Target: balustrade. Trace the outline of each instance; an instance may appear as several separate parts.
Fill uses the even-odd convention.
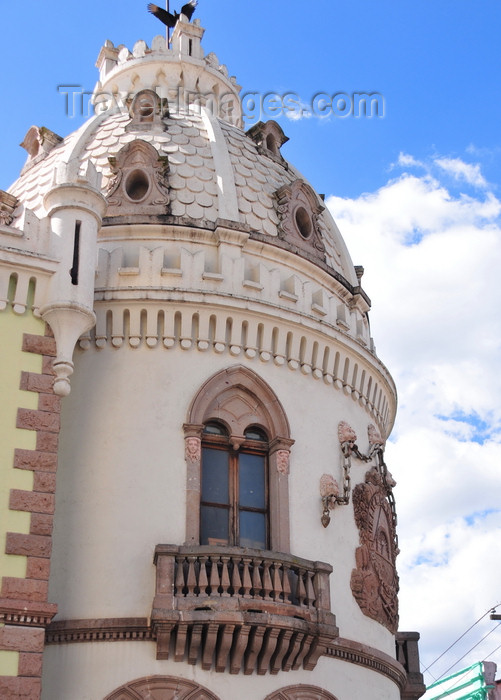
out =
[[[333,567],[321,562],[313,562],[288,555],[249,549],[206,546],[182,547],[159,545],[156,549],[157,585],[151,621],[157,636],[157,658],[168,658],[173,651],[175,660],[184,660],[186,652],[190,663],[201,661],[203,668],[224,671],[228,664],[230,672],[262,673],[299,668],[313,668],[326,647],[337,635],[335,619],[330,610],[329,576]]]

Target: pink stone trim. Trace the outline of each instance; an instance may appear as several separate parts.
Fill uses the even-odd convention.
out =
[[[265,700],[337,700],[337,698],[325,690],[321,688],[313,686],[300,684],[300,685],[289,686],[273,693],[267,696]]]
[[[202,686],[182,678],[167,676],[153,676],[128,683],[107,696],[104,700],[149,700],[154,697],[157,700],[219,700],[218,697]]]
[[[290,455],[289,451],[285,450],[279,450],[276,454],[276,463],[277,471],[281,474],[285,476],[289,476],[289,467]]]
[[[35,410],[18,407],[16,427],[37,432],[36,450],[15,449],[14,468],[32,471],[34,476],[33,491],[11,489],[9,504],[10,510],[31,513],[30,534],[7,532],[5,553],[27,557],[26,578],[0,577],[0,622],[8,626],[0,629],[0,648],[19,652],[18,676],[11,678],[0,678],[0,698],[26,697],[30,700],[39,700],[41,691],[41,663],[44,644],[45,629],[57,612],[57,606],[48,603],[48,583],[52,545],[52,533],[55,499],[58,436],[60,427],[60,399],[53,394],[52,360],[56,353],[55,342],[47,326],[45,337],[29,334],[23,336],[22,351],[42,355],[42,373],[22,372],[20,378],[20,390],[38,394],[38,406]]]
[[[355,432],[347,422],[341,421],[338,427],[338,432],[339,442],[342,444],[346,443],[355,444],[357,440],[357,436]]]

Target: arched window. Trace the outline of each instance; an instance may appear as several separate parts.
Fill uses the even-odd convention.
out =
[[[300,684],[302,685],[289,686],[267,696],[265,700],[336,700],[336,698],[330,693],[320,688],[313,686]]]
[[[214,545],[248,547],[284,552],[289,552],[289,498],[288,489],[289,455],[293,442],[285,413],[273,390],[257,375],[246,367],[236,366],[216,374],[203,385],[193,400],[184,429],[185,435],[187,471],[187,500],[186,545]]]
[[[265,432],[258,427],[250,426],[244,431],[244,440],[237,451],[231,446],[227,429],[220,423],[210,422],[205,425],[202,435],[200,524],[200,544],[236,546],[264,549],[269,549],[269,506],[268,483],[268,439]]]
[[[205,688],[193,682],[181,678],[169,676],[153,676],[130,682],[108,695],[104,700],[147,700],[153,697],[158,700],[195,700],[218,700],[217,696]]]

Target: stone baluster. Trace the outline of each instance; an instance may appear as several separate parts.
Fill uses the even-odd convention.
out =
[[[253,598],[258,598],[262,597],[261,591],[262,589],[262,584],[260,572],[259,567],[260,563],[260,559],[253,559],[252,585]]]
[[[230,560],[230,556],[224,555],[221,558],[222,565],[221,576],[221,597],[230,597],[229,589],[230,585],[230,578],[228,564]]]
[[[176,560],[176,578],[175,582],[176,590],[176,597],[183,597],[185,594],[184,566],[185,557],[177,557]]]
[[[199,587],[199,597],[206,597],[207,595],[208,582],[207,571],[207,565],[208,557],[202,555],[199,559],[200,564],[199,579],[198,583]]]
[[[263,596],[264,600],[271,600],[271,593],[273,589],[271,577],[270,572],[271,562],[264,559],[263,566],[263,573],[262,577],[263,585]]]
[[[291,603],[291,589],[289,575],[290,569],[284,565],[283,570],[282,586],[283,588],[283,599],[284,603]]]
[[[306,596],[305,605],[308,607],[314,607],[315,603],[315,592],[314,588],[313,583],[314,572],[310,570],[307,570],[305,576],[306,574]]]
[[[220,581],[218,567],[219,557],[215,556],[212,556],[211,559],[212,566],[211,567],[210,581],[211,595],[214,596],[219,595],[219,591]]]
[[[250,592],[252,588],[252,582],[250,574],[250,566],[252,561],[250,557],[242,557],[243,567],[242,578],[243,598],[250,598],[251,596]]]
[[[197,586],[197,581],[195,568],[196,556],[187,556],[188,564],[188,571],[186,584],[187,588],[187,597],[195,597],[195,590]]]
[[[304,581],[305,569],[298,569],[298,574],[296,592],[296,598],[300,607],[305,607],[306,591]]]
[[[283,591],[282,584],[280,576],[280,572],[281,566],[280,562],[274,561],[273,564],[273,587],[272,596],[276,602],[280,602],[283,598]]]
[[[231,583],[233,590],[233,594],[235,597],[240,596],[240,592],[242,587],[242,582],[241,582],[239,566],[240,566],[240,558],[233,558],[233,568],[232,572]]]

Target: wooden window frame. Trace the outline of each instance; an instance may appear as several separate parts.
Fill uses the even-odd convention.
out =
[[[268,456],[269,448],[268,441],[253,440],[247,438],[242,444],[238,450],[232,449],[230,442],[230,436],[211,435],[203,432],[202,439],[201,478],[203,474],[203,452],[204,448],[219,450],[228,453],[228,478],[229,500],[228,504],[215,503],[203,500],[202,487],[200,494],[200,507],[207,506],[228,510],[229,527],[229,540],[226,546],[240,546],[240,515],[241,511],[261,513],[265,516],[265,549],[270,549],[270,528],[269,481],[269,463]],[[240,454],[257,455],[263,457],[264,461],[265,508],[242,507],[240,503],[239,482]],[[200,542],[202,542],[202,527],[200,522]],[[249,426],[247,430],[255,426]]]

